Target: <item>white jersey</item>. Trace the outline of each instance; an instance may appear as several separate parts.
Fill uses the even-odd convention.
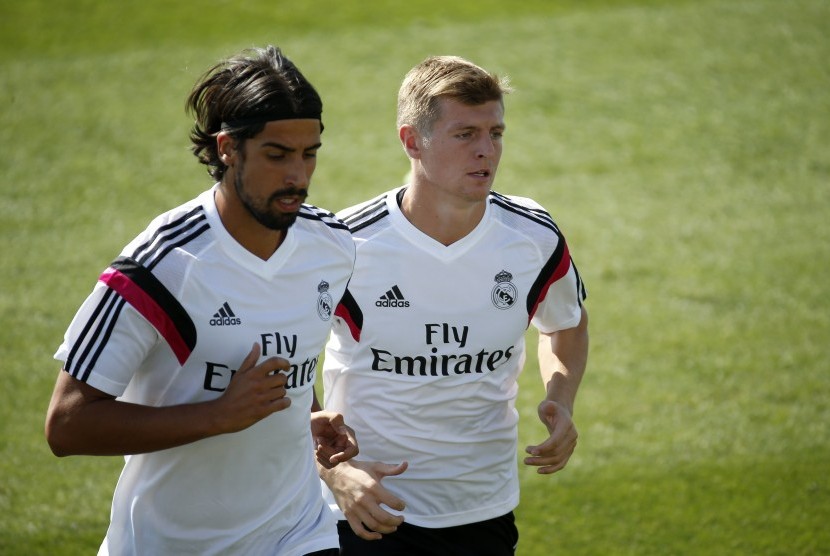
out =
[[[337,309],[332,336],[327,346],[323,372],[326,408],[342,413],[356,432],[362,460],[410,463],[403,475],[384,478],[384,486],[406,502],[405,521],[423,527],[447,527],[486,520],[513,511],[519,500],[517,457],[517,379],[525,359],[524,335],[530,323],[547,333],[578,325],[585,292],[561,233],[546,211],[531,200],[491,193],[483,219],[469,235],[447,247],[420,232],[404,217],[399,205],[403,187],[337,214],[348,224],[357,245],[357,263],[346,293]],[[333,497],[324,484],[324,495],[337,513]]]
[[[101,554],[188,554],[296,555],[339,546],[334,519],[322,499],[315,466],[309,418],[318,361],[330,329],[333,310],[344,292],[354,264],[354,245],[345,225],[330,213],[305,204],[278,250],[265,262],[241,247],[221,224],[214,200],[215,188],[154,220],[104,273],[70,325],[55,356],[73,376],[124,401],[151,406],[165,406],[206,401],[219,397],[255,342],[262,346],[262,359],[280,355],[291,363],[286,386],[291,406],[238,433],[220,435],[175,448],[127,457],[113,499],[111,521]]]

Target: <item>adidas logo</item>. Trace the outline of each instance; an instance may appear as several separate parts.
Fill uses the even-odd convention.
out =
[[[409,307],[410,305],[409,301],[405,300],[403,295],[397,285],[395,285],[378,299],[375,304],[378,307]]]
[[[227,301],[225,302],[213,316],[213,317],[209,322],[210,325],[215,326],[224,326],[241,325],[241,319],[236,316]]]

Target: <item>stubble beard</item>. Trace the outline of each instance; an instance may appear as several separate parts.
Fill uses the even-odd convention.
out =
[[[293,225],[297,217],[297,213],[283,213],[272,210],[270,207],[282,197],[291,196],[301,197],[303,201],[308,195],[307,189],[291,187],[277,191],[271,195],[265,203],[258,202],[245,191],[242,174],[245,164],[240,164],[235,173],[234,186],[237,196],[244,207],[253,218],[264,227],[276,231],[285,231]]]

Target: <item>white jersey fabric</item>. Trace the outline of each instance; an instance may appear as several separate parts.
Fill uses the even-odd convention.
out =
[[[490,193],[483,220],[466,238],[446,247],[415,228],[404,216],[399,205],[404,188],[397,189],[337,214],[348,224],[357,245],[357,261],[352,279],[337,311],[332,336],[327,346],[323,372],[326,408],[343,414],[357,435],[361,460],[410,463],[403,475],[386,477],[383,485],[406,503],[405,522],[426,528],[447,527],[486,520],[508,513],[518,504],[517,433],[518,414],[514,407],[518,377],[525,359],[524,335],[530,323],[547,333],[578,325],[585,291],[560,231],[546,211],[532,200]],[[328,503],[342,520],[331,493],[323,486]]]
[[[158,217],[122,251],[121,256],[107,269],[74,318],[55,357],[63,361],[65,370],[89,385],[126,401],[149,406],[163,406],[212,400],[219,397],[255,342],[262,346],[262,360],[277,355],[291,362],[286,389],[293,404],[241,432],[213,437],[179,447],[146,454],[128,456],[113,497],[111,522],[100,554],[221,554],[294,556],[338,546],[335,522],[322,500],[315,465],[309,419],[318,361],[330,329],[333,310],[344,291],[354,265],[354,245],[345,225],[330,213],[306,204],[277,251],[267,262],[253,255],[236,242],[221,223],[214,200],[215,187],[194,200]]]

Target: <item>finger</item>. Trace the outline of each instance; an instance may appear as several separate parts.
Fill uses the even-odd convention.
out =
[[[342,414],[328,411],[321,411],[320,413],[326,416],[328,419],[329,424],[333,430],[339,431],[341,427],[345,426],[344,419]]]
[[[250,351],[244,359],[237,372],[246,372],[255,365],[259,357],[260,353],[260,347],[258,343],[254,343]]]
[[[272,375],[277,376],[277,375],[284,376],[279,371],[290,371],[290,364],[288,360],[278,357],[270,357],[262,362],[253,369],[253,371],[262,376]],[[287,379],[284,378],[283,381]]]
[[[547,452],[542,452],[523,459],[525,464],[542,468],[549,466],[557,468],[549,472],[553,472],[562,468],[572,455],[575,450],[576,443],[575,441],[569,444],[557,446],[555,450]]]
[[[555,455],[543,457],[528,457],[523,460],[526,465],[538,467],[550,466],[554,466],[559,464],[567,459],[571,454],[565,454],[563,455]]]
[[[287,396],[285,389],[274,389],[275,394],[272,397],[270,404],[274,411],[278,411],[289,408],[291,404],[291,398]]]
[[[385,512],[384,515],[371,519],[369,524],[365,524],[374,532],[384,534],[388,534],[396,532],[399,525],[404,521],[403,517]]]
[[[326,469],[330,469],[342,462],[352,458],[351,452],[357,453],[357,448],[340,448],[332,446],[326,442],[327,439],[326,438],[315,438],[315,456],[317,461]]]
[[[563,469],[567,465],[567,460],[556,465],[541,467],[537,469],[537,474],[546,475],[552,474],[557,472]]]
[[[267,415],[287,409],[292,403],[291,398],[287,396],[287,391],[283,388],[269,388],[260,390],[256,393],[253,393],[250,399],[251,406],[259,406]]]
[[[365,528],[374,533],[387,534],[395,532],[400,524],[404,521],[402,516],[389,513],[377,505],[358,514],[362,516],[361,523]]]
[[[379,502],[394,510],[403,511],[406,506],[405,502],[387,489],[382,489],[378,494]],[[408,462],[404,461],[399,464],[394,465],[388,464],[378,464],[376,471],[379,482],[383,477],[401,475],[408,467]],[[394,517],[394,524],[398,525],[403,521],[403,517],[385,512],[388,516]],[[392,524],[392,521],[387,522]]]
[[[539,460],[530,464],[538,467],[537,472],[539,474],[552,474],[561,470],[567,465],[572,455],[573,451],[571,451],[561,457],[553,458],[538,458]]]
[[[573,452],[576,446],[576,437],[564,440],[549,439],[540,445],[533,446],[529,446],[524,450],[533,458],[559,457],[564,454],[569,454]]]
[[[562,447],[569,447],[575,445],[578,435],[575,428],[571,427],[564,431],[554,431],[545,441],[538,445],[526,447],[526,452],[535,456],[542,455],[546,453],[560,451]]]
[[[379,532],[372,531],[366,528],[361,520],[353,517],[348,517],[347,520],[354,533],[359,537],[365,540],[378,540],[382,538],[382,536]]]
[[[387,491],[379,496],[380,502],[392,509],[399,511],[404,511],[406,507],[405,502],[390,492]],[[387,521],[388,524],[400,525],[404,518],[398,515],[385,512],[390,517]]]
[[[354,431],[346,425],[342,425],[336,429],[340,436],[338,446],[341,447],[340,451],[330,455],[329,460],[333,466],[341,462],[346,461],[358,455],[359,449]]]
[[[375,471],[378,475],[380,479],[387,476],[396,476],[401,474],[407,470],[408,466],[408,461],[404,461],[398,464],[379,464],[375,467]]]
[[[323,468],[327,469],[331,469],[337,465],[330,461],[331,458],[324,453],[323,453],[318,449],[315,453],[316,460]]]

